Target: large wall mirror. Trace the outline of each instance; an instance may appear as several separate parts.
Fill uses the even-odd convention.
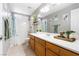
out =
[[[48,27],[48,32],[57,33],[62,32],[60,31],[65,31],[70,30],[70,12],[60,15],[56,15],[52,17],[48,20],[48,25],[49,29]]]
[[[76,32],[72,35],[75,35],[75,37],[79,37],[79,8],[75,8],[77,9],[74,9],[68,12],[62,14],[58,14],[49,18],[47,21],[47,32],[54,33],[58,33],[62,32],[71,31],[71,30]]]

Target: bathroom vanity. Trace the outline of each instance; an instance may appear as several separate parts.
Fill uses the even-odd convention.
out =
[[[63,40],[59,40],[54,38],[55,35],[59,35],[58,34],[50,33],[31,33],[29,34],[30,36],[29,44],[31,48],[35,53],[37,56],[79,56],[79,39],[77,42],[77,40],[73,42],[68,42]]]

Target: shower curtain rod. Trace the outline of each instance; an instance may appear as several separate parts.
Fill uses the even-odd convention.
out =
[[[10,13],[18,14],[23,16],[27,16],[30,17],[30,15],[23,14],[23,13],[16,12],[12,12]]]

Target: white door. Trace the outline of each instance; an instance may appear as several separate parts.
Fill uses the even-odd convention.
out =
[[[27,37],[29,30],[29,24],[28,17],[26,16],[21,15],[17,14],[14,14],[15,18],[15,22],[16,34],[16,39],[15,40],[17,44],[20,44],[24,42],[27,38]]]

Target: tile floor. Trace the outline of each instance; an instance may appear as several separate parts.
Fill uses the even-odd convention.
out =
[[[7,56],[35,56],[34,52],[32,51],[28,44],[24,43],[25,44],[15,46],[10,48],[8,51]]]

